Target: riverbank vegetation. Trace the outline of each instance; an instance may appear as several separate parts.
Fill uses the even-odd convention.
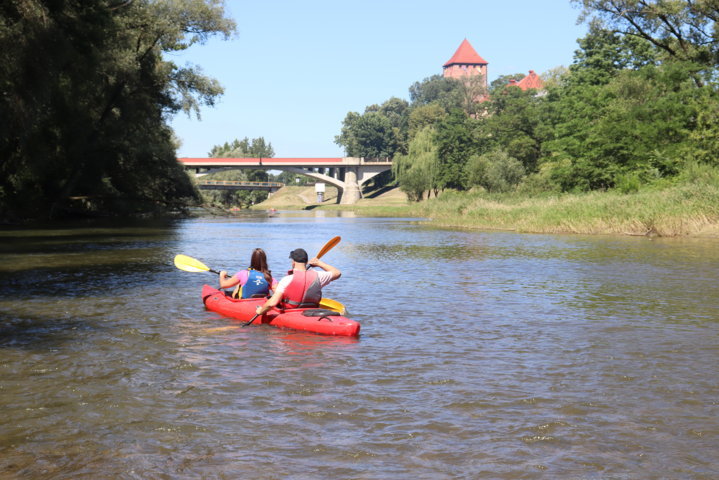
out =
[[[310,184],[311,178],[291,172],[281,172],[277,174],[260,169],[235,169],[233,170],[223,170],[210,173],[194,180],[223,180],[230,181],[277,182],[293,186]],[[200,190],[203,205],[220,208],[249,208],[268,199],[269,192],[265,190]],[[214,146],[208,155],[213,158],[274,158],[274,150],[271,144],[262,137],[251,139],[246,137],[241,141],[236,139],[231,142]]]
[[[241,141],[236,139],[231,142],[214,146],[207,156],[213,158],[270,158],[274,156],[274,150],[271,144],[262,137],[251,139],[246,137]],[[263,201],[267,198],[267,192],[262,190],[200,190],[202,203],[209,206],[230,207],[247,207]],[[241,170],[237,169],[211,173],[199,178],[203,180],[250,181],[256,181],[260,182],[269,181],[268,173],[263,170]]]
[[[434,76],[410,86],[410,102],[395,98],[367,107],[364,113],[348,112],[336,141],[350,156],[394,158],[393,172],[396,184],[418,205],[412,210],[454,224],[545,232],[549,224],[558,231],[613,232],[679,234],[700,224],[719,221],[715,206],[707,199],[716,197],[713,181],[693,185],[690,179],[698,172],[713,174],[719,166],[719,31],[716,27],[719,9],[710,2],[617,2],[602,0],[574,1],[584,7],[583,18],[590,23],[589,34],[580,40],[572,65],[544,73],[545,88],[525,91],[509,83],[522,74],[498,78],[485,90],[478,90],[477,83]]]
[[[203,42],[213,35],[228,37],[235,31],[235,23],[226,17],[222,0],[167,2],[104,0],[87,2],[8,0],[0,6],[0,206],[0,220],[58,217],[68,214],[128,214],[178,209],[200,198],[176,160],[176,141],[167,120],[176,112],[198,113],[200,105],[212,105],[223,90],[217,81],[203,75],[199,66],[178,66],[164,55]]]
[[[719,236],[719,170],[703,165],[694,165],[686,168],[681,175],[670,184],[657,184],[628,194],[616,190],[538,195],[524,195],[520,193],[490,193],[479,190],[467,192],[448,191],[428,201],[408,205],[405,214],[431,219],[433,225],[488,229],[502,229],[522,232],[543,233],[611,234],[657,236]]]
[[[625,193],[617,190],[563,193],[530,194],[519,192],[491,193],[479,188],[464,192],[447,190],[436,197],[420,202],[411,201],[397,188],[378,188],[366,192],[365,198],[353,205],[332,205],[335,193],[321,203],[315,201],[313,187],[286,187],[255,208],[351,210],[358,215],[392,217],[415,217],[436,226],[540,233],[609,234],[645,236],[702,236],[719,237],[719,170],[711,166],[696,163],[686,167],[681,174],[669,181],[642,187],[637,191]]]

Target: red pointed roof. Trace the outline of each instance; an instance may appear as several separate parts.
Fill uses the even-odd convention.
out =
[[[544,88],[544,84],[541,78],[532,70],[530,70],[528,75],[518,82],[514,84],[523,90],[533,89],[540,90]]]
[[[475,64],[486,65],[488,64],[473,48],[466,38],[465,38],[451,58],[442,66],[445,67],[455,64],[467,64],[471,65]]]

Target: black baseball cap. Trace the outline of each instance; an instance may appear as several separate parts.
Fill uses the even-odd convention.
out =
[[[307,252],[303,249],[301,247],[290,252],[289,257],[290,258],[296,262],[301,263],[308,263],[308,256]]]

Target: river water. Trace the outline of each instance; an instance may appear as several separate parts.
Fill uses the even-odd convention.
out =
[[[719,476],[719,243],[712,239],[665,239],[538,235],[433,229],[408,219],[370,219],[332,212],[282,212],[273,218],[257,212],[234,218],[205,218],[159,223],[99,224],[0,230],[0,478],[45,479],[149,478],[260,479],[554,479],[713,479]],[[197,258],[213,268],[235,271],[246,265],[253,247],[264,247],[277,277],[289,267],[288,251],[301,246],[313,255],[335,234],[343,241],[323,258],[343,271],[342,278],[324,289],[324,295],[345,304],[362,329],[359,339],[326,337],[261,326],[244,327],[203,309],[199,293],[203,283],[217,284],[214,274],[179,272],[171,262],[178,252]]]

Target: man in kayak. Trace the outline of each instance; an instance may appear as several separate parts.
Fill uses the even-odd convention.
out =
[[[315,257],[308,261],[307,251],[300,248],[291,251],[289,257],[292,261],[292,270],[278,284],[272,296],[261,306],[257,307],[256,314],[261,315],[278,305],[282,308],[318,308],[322,295],[322,287],[341,277],[341,271]],[[307,269],[315,266],[321,268],[322,272]]]

